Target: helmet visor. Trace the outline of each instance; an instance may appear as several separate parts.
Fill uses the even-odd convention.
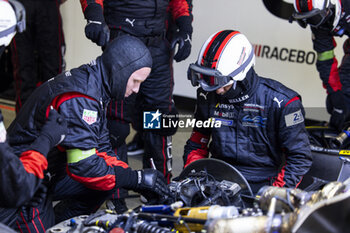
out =
[[[224,86],[232,80],[233,80],[230,76],[226,76],[222,75],[220,71],[195,64],[191,63],[189,67],[188,72],[188,79],[192,82],[190,83],[194,86],[200,85],[205,91],[213,91],[218,89]]]
[[[201,85],[202,89],[206,91],[213,91],[218,89],[228,84],[231,80],[235,82],[237,81],[233,78],[245,69],[247,68],[247,67],[253,59],[254,55],[254,50],[252,49],[249,56],[245,62],[231,73],[227,75],[222,75],[220,71],[213,69],[201,66],[197,64],[190,64],[189,68],[188,69],[188,78],[191,82],[193,86]]]
[[[312,27],[318,28],[325,20],[328,15],[331,11],[327,8],[322,10],[318,9],[314,9],[308,12],[294,13],[293,14],[293,18],[295,18],[297,20],[303,21],[307,24],[308,24]]]

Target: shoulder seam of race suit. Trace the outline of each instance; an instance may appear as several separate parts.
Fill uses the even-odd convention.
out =
[[[300,96],[297,92],[289,88],[278,81],[273,79],[261,77],[259,76],[261,78],[260,81],[260,82],[284,96],[289,99],[291,99],[297,96]],[[273,82],[273,86],[272,84]]]
[[[296,96],[294,97],[288,101],[285,105],[285,107],[291,103],[295,101],[300,100],[299,96]]]
[[[77,92],[67,92],[69,93],[64,93],[55,97],[52,101],[50,105],[47,107],[46,112],[46,118],[47,118],[51,109],[50,108],[51,106],[56,110],[58,111],[61,104],[68,100],[75,98],[81,97],[96,101],[97,102],[98,102],[97,100],[91,97],[81,93]]]

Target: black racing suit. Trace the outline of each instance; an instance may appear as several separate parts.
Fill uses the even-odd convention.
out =
[[[214,92],[205,92],[200,87],[197,91],[197,103],[195,115],[196,120],[205,120],[213,118],[223,124],[218,128],[194,128],[193,132],[184,149],[184,166],[196,160],[207,157],[211,152],[211,157],[226,161],[238,169],[252,186],[253,192],[257,192],[261,186],[272,184],[276,186],[297,187],[303,176],[310,168],[312,160],[308,137],[304,123],[304,110],[299,95],[277,81],[260,77],[252,71],[247,74],[253,81],[252,88],[242,96],[232,99],[228,99],[218,95]],[[208,150],[207,146],[211,137],[211,142]],[[283,155],[285,155],[285,164],[283,164]]]
[[[26,100],[38,85],[62,72],[66,68],[63,59],[65,51],[64,36],[63,36],[61,15],[59,10],[60,0],[19,0],[25,8],[26,12],[26,30],[21,33],[17,33],[12,43],[12,56],[14,73],[16,96],[16,111],[18,112]]]
[[[338,62],[334,54],[334,49],[336,45],[334,38],[336,36],[350,35],[350,2],[342,0],[342,13],[338,24],[333,30],[332,20],[327,21],[318,28],[312,28],[312,34],[313,47],[318,55],[316,66],[324,87],[327,91],[328,95],[327,100],[327,108],[329,113],[332,114],[331,111],[332,105],[337,105],[342,98],[337,98],[336,96],[341,93],[344,95],[344,104],[348,111],[350,110],[350,41],[348,38],[343,45],[344,55],[340,65],[338,68]],[[331,98],[335,98],[332,102]]]
[[[96,210],[111,194],[120,182],[131,182],[131,178],[123,175],[125,170],[130,170],[126,164],[118,159],[111,148],[107,126],[106,110],[111,94],[110,80],[100,58],[91,63],[61,74],[46,82],[36,89],[21,109],[16,118],[9,128],[9,140],[12,147],[19,153],[26,150],[26,145],[35,139],[52,105],[68,122],[68,132],[65,139],[58,148],[51,150],[48,156],[48,172],[51,178],[48,186],[50,195],[36,208],[26,208],[18,215],[17,226],[19,231],[34,232],[37,228],[41,233],[54,224],[56,216],[56,222],[75,216],[83,214],[88,214]],[[54,217],[51,200],[74,199],[74,203],[70,203],[70,208],[67,208],[67,203],[62,202],[56,207]],[[125,88],[128,77],[124,80],[116,80],[120,92],[125,93]],[[118,69],[109,69],[119,73]]]
[[[9,145],[6,140],[6,131],[3,124],[3,118],[0,110],[0,179],[0,222],[11,226],[16,220],[13,215],[17,213],[17,208],[21,206],[30,200],[40,185],[44,177],[44,172],[47,168],[48,164],[46,157],[40,153],[29,148],[18,157],[14,152],[14,151]],[[1,208],[14,208],[12,209],[3,209]]]
[[[108,109],[109,127],[117,154],[126,162],[127,156],[127,152],[125,143],[125,139],[130,132],[129,123],[132,123],[134,128],[139,132],[143,131],[143,111],[159,111],[164,114],[177,114],[172,95],[174,83],[173,78],[171,51],[170,45],[165,36],[168,12],[170,11],[176,23],[179,27],[191,28],[192,18],[190,7],[186,0],[146,0],[142,1],[134,0],[116,0],[92,1],[80,0],[84,11],[88,5],[103,1],[103,11],[105,20],[111,31],[111,39],[126,33],[138,37],[146,44],[152,55],[153,63],[151,74],[142,85],[138,94],[121,101],[112,101]],[[168,182],[170,181],[172,165],[171,144],[171,135],[175,134],[176,128],[168,131],[145,130],[143,136],[145,148],[145,153],[143,159],[143,168],[151,168],[150,158],[152,158],[157,169],[163,173]]]

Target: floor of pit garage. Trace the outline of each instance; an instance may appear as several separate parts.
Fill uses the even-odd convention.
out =
[[[173,165],[173,178],[179,175],[182,169],[183,164],[182,160],[183,150],[184,145],[186,141],[189,137],[192,131],[188,130],[181,129],[173,137],[172,145]],[[7,128],[15,117],[15,105],[14,101],[3,99],[0,98],[0,108],[3,114],[5,127]],[[181,104],[177,106],[180,114],[188,115],[189,114],[193,114],[192,102],[189,104],[188,100],[185,101],[180,98],[178,100]],[[131,168],[136,169],[142,169],[142,156],[129,156],[129,164]],[[139,198],[135,198],[130,198],[126,199],[127,205],[130,208],[135,208],[141,204]],[[136,131],[132,130],[127,139],[127,143],[131,141]],[[135,196],[133,192],[129,192],[130,196]],[[177,103],[177,100],[175,97],[175,103]]]

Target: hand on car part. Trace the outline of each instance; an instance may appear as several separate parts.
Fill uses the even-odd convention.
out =
[[[88,39],[100,46],[105,46],[109,40],[110,36],[110,31],[104,19],[102,8],[99,4],[91,4],[86,7],[84,14],[87,20],[87,24],[85,27],[85,34]]]
[[[191,24],[192,19],[190,17],[182,16],[176,20],[176,21],[177,26],[178,24],[179,30],[174,36],[174,37],[171,42],[171,48],[173,51],[178,43],[178,48],[176,53],[174,57],[175,61],[179,62],[186,59],[190,54],[191,52],[191,46],[192,32],[193,30]]]
[[[50,109],[49,116],[46,122],[43,126],[40,133],[39,137],[32,143],[30,148],[33,150],[37,151],[46,156],[51,149],[55,146],[61,143],[64,139],[68,129],[67,127],[67,123],[63,117],[54,109]]]
[[[328,113],[331,114],[330,120],[329,122],[330,126],[340,131],[344,128],[344,126],[348,112],[342,91],[338,91],[328,94],[328,95],[326,99],[326,105]]]
[[[147,199],[149,205],[150,204],[170,203],[172,202],[172,198],[171,198],[169,189],[162,173],[157,170],[153,169],[145,169],[143,170],[138,170],[137,172],[138,178],[138,182],[135,191],[139,192],[140,193]]]

